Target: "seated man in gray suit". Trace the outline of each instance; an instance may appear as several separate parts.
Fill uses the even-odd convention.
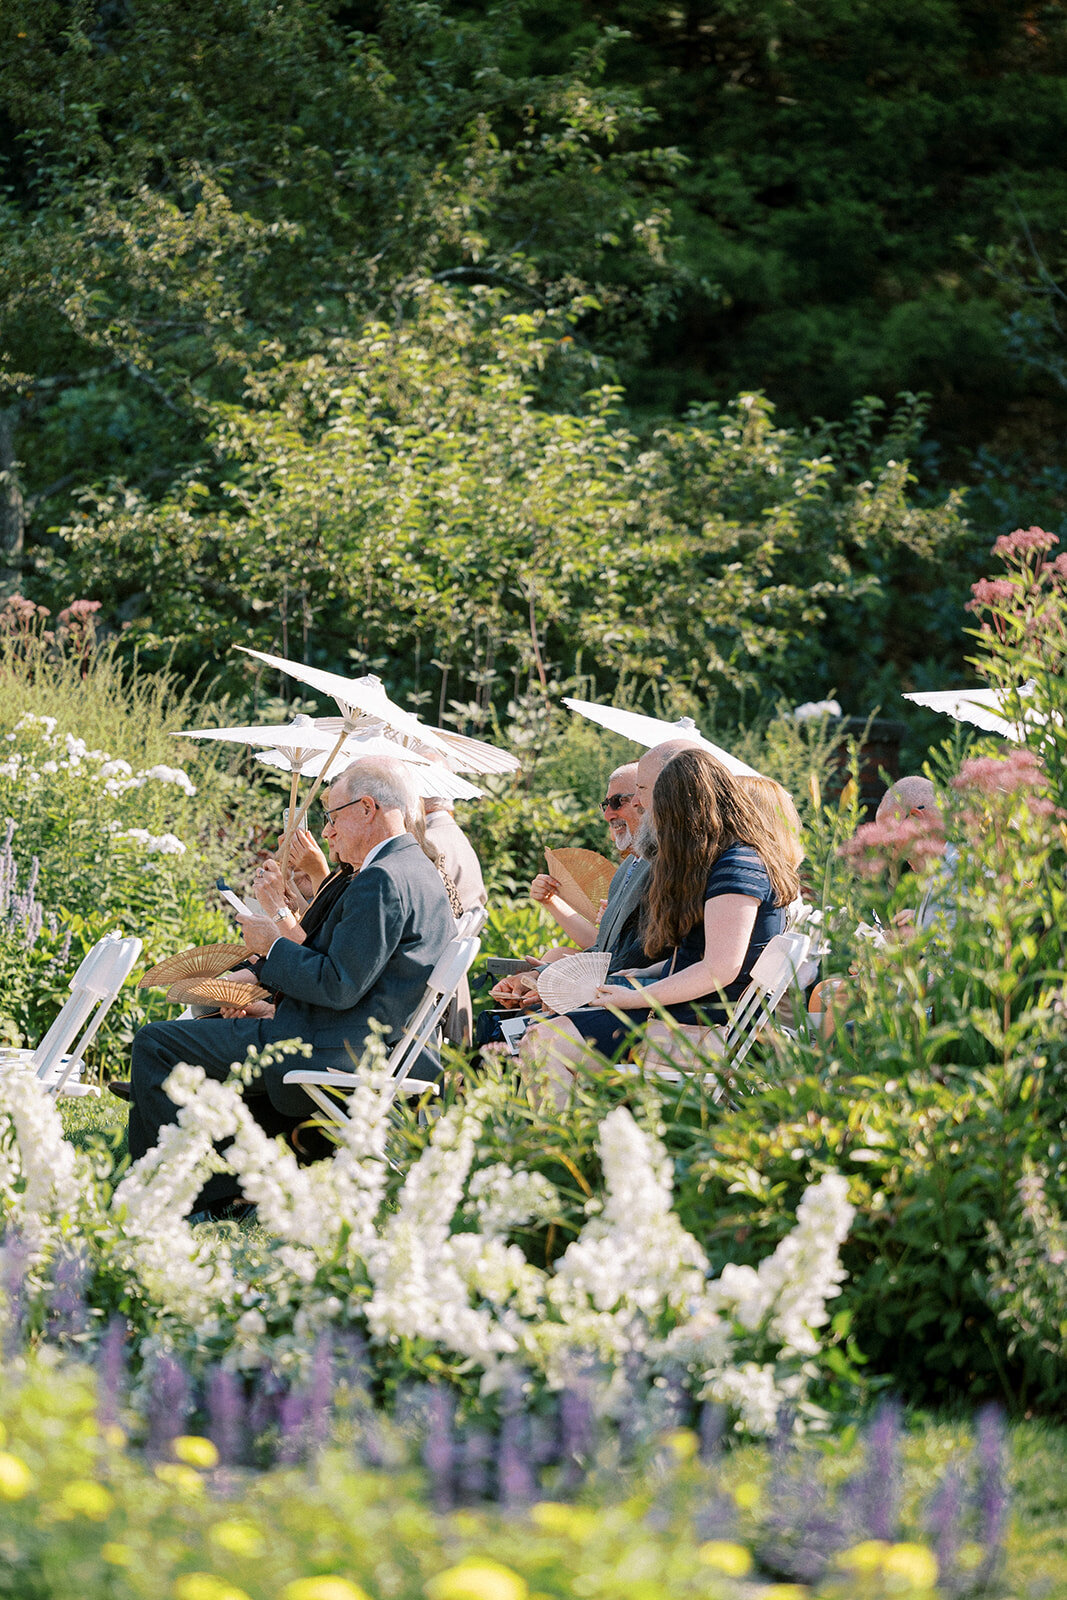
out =
[[[441,876],[405,828],[405,811],[411,801],[410,782],[402,762],[383,758],[359,760],[339,775],[326,791],[326,833],[333,855],[353,872],[321,921],[306,938],[283,907],[275,918],[257,915],[240,919],[248,951],[264,957],[256,979],[275,993],[277,1002],[254,1001],[240,1015],[150,1024],[138,1033],[133,1043],[129,1147],[135,1160],[158,1142],[161,1127],[176,1120],[177,1112],[162,1085],[178,1061],[200,1065],[214,1079],[223,1080],[251,1047],[297,1038],[314,1045],[316,1067],[349,1070],[369,1038],[371,1018],[384,1025],[386,1043],[399,1039],[435,965],[456,931]],[[282,1080],[293,1063],[282,1061],[267,1069],[245,1094],[266,1097],[271,1132],[299,1126],[315,1109],[299,1086],[285,1086]],[[214,1175],[200,1195],[205,1208],[236,1194],[236,1179],[226,1173]]]

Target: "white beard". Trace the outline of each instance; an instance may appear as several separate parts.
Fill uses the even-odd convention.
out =
[[[649,860],[656,854],[657,842],[655,828],[651,812],[645,812],[640,821],[633,837],[633,848],[636,854],[645,860]]]
[[[628,824],[623,823],[612,829],[613,843],[621,853],[631,848],[633,844],[633,834]]]

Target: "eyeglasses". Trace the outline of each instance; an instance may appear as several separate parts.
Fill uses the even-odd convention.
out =
[[[600,802],[600,808],[605,815],[610,811],[618,811],[626,803],[634,799],[634,791],[626,794],[616,794],[609,796]]]
[[[374,810],[378,809],[378,803],[368,796],[360,796],[353,800],[332,809],[332,810],[323,805],[322,810],[326,827],[330,826],[338,814],[349,807],[360,803],[364,799],[369,800]]]

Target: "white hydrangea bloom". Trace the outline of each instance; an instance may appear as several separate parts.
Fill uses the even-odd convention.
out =
[[[197,789],[186,772],[181,769],[158,764],[140,773],[143,779],[153,779],[160,782],[172,784],[178,787],[188,796],[195,796]]]

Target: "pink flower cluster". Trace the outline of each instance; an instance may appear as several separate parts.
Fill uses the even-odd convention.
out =
[[[1009,604],[1017,598],[1018,592],[1016,584],[1008,579],[980,579],[971,586],[972,599],[964,608],[969,611],[976,611],[981,608]]]
[[[841,846],[840,854],[852,863],[861,876],[877,877],[888,867],[898,866],[905,862],[920,869],[938,857],[944,848],[944,827],[939,814],[931,812],[919,817],[888,817],[883,820],[861,825],[852,837]]]
[[[952,779],[952,788],[962,791],[976,791],[987,794],[1012,793],[1023,788],[1035,789],[1044,787],[1047,781],[1038,758],[1030,749],[1014,749],[1007,757],[976,757],[964,762],[958,775]]]
[[[1009,534],[1000,536],[996,540],[993,547],[993,553],[1008,558],[1035,550],[1042,551],[1050,549],[1060,542],[1056,536],[1036,526],[1026,529],[1018,529]]]

